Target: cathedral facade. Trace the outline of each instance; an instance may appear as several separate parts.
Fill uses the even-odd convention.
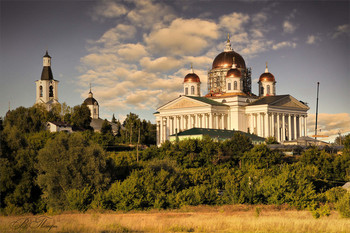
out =
[[[194,73],[192,67],[190,73],[185,76],[183,84],[184,88],[183,95],[159,107],[155,113],[157,129],[157,146],[168,140],[171,135],[193,128],[217,129],[236,130],[253,134],[266,138],[270,136],[275,137],[278,142],[290,141],[306,135],[307,115],[309,108],[305,103],[289,95],[276,95],[276,81],[274,75],[270,73],[266,64],[265,72],[261,74],[258,82],[259,88],[259,92],[257,96],[251,92],[251,69],[246,67],[245,61],[241,55],[232,50],[229,38],[228,38],[224,51],[216,56],[212,64],[212,68],[208,73],[208,82],[207,84],[208,92],[205,96],[201,96],[200,89],[201,82],[197,74]]]

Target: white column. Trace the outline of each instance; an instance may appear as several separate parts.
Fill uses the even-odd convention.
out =
[[[219,114],[215,114],[215,129],[219,129]]]
[[[261,113],[258,113],[257,118],[257,135],[260,136],[261,136],[261,127],[262,129],[261,124]]]
[[[285,115],[283,112],[282,117],[282,142],[285,141]]]
[[[221,129],[225,129],[225,114],[221,114],[221,122],[222,120],[221,125],[222,125]]]
[[[264,118],[264,124],[265,122],[264,127],[264,137],[268,137],[270,133],[269,132],[269,114],[267,113],[265,113]]]
[[[276,124],[275,123],[276,119],[276,115],[274,112],[272,115],[272,128],[273,126],[272,133],[273,137],[275,137],[277,141],[276,129]]]
[[[296,115],[294,115],[294,139],[297,139],[297,130],[296,119]]]
[[[291,114],[288,114],[288,139],[289,141],[293,139],[291,139],[292,137],[291,130],[292,132],[291,123]]]
[[[213,127],[213,113],[209,113],[209,128],[212,129]]]
[[[161,144],[160,143],[160,123],[158,120],[156,125],[157,135],[157,145]]]
[[[280,142],[281,141],[280,132],[280,116],[277,112],[277,141]]]
[[[299,115],[298,120],[299,125],[298,130],[299,128],[299,134],[298,134],[300,138],[302,135],[302,119],[301,121],[302,117],[303,116]]]
[[[254,133],[254,124],[253,119],[254,121],[253,116],[253,114],[249,114],[249,118],[250,130],[250,134]]]
[[[307,116],[304,116],[304,136],[307,136]]]

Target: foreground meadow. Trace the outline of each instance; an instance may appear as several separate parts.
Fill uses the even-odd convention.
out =
[[[258,207],[254,206],[235,206],[205,207],[186,207],[179,210],[169,211],[154,211],[140,212],[118,213],[114,212],[108,213],[64,213],[57,215],[34,216],[30,215],[22,216],[0,216],[0,232],[110,232],[350,232],[350,219],[340,218],[337,212],[332,212],[330,216],[317,219],[313,218],[309,211],[302,211],[281,209],[263,206]]]

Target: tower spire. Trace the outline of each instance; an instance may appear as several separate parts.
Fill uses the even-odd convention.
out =
[[[229,34],[228,32],[228,38],[226,44],[226,48],[225,46],[224,52],[226,52],[233,51],[231,47],[230,39]]]
[[[89,98],[92,98],[93,96],[93,94],[91,90],[91,83],[89,83],[90,87],[90,90],[88,94]]]
[[[266,62],[265,74],[266,73],[270,72],[268,70],[268,62]]]
[[[194,73],[193,67],[193,63],[191,63],[191,73]]]

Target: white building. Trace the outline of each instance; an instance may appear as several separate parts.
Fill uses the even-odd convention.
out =
[[[72,127],[69,125],[63,122],[47,122],[46,126],[47,130],[49,130],[51,132],[62,132],[60,131],[72,133]]]
[[[185,76],[183,84],[184,86],[184,94],[173,100],[158,108],[155,114],[157,127],[157,146],[169,139],[169,136],[178,132],[193,128],[221,129],[236,130],[252,133],[265,138],[271,136],[275,137],[280,142],[294,140],[302,136],[306,136],[307,114],[309,107],[302,102],[289,95],[276,95],[276,81],[274,75],[270,73],[266,64],[265,72],[261,74],[258,84],[259,86],[259,96],[254,95],[251,91],[251,69],[247,68],[244,60],[242,56],[232,50],[229,38],[228,38],[224,52],[217,55],[212,64],[212,68],[208,73],[208,94],[202,97],[200,91],[200,78],[193,71]]]
[[[43,57],[43,68],[41,76],[41,79],[36,81],[36,104],[44,104],[49,111],[52,105],[53,104],[58,103],[58,99],[57,90],[59,81],[53,79],[53,77],[51,67],[51,58],[48,54],[47,50],[46,53]]]

